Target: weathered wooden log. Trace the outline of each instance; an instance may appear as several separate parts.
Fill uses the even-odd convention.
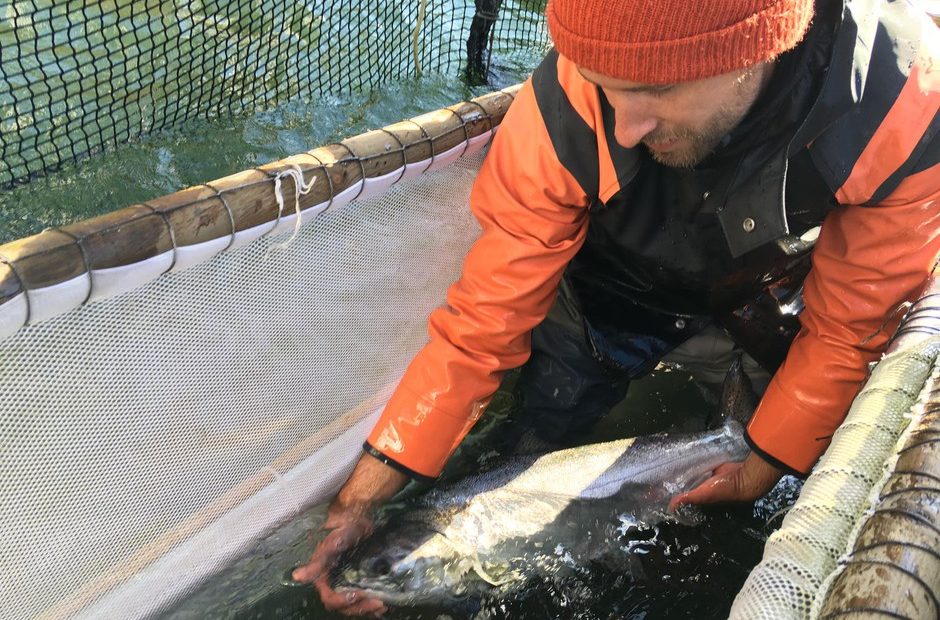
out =
[[[899,454],[897,470],[909,472],[915,472],[940,478],[940,436],[920,433],[913,443],[905,446]]]
[[[855,543],[855,549],[863,549],[872,547],[887,541],[892,541],[908,539],[922,547],[930,549],[940,549],[940,530],[934,528],[929,524],[913,516],[900,513],[876,512],[861,529]]]
[[[828,600],[821,610],[819,617],[824,620],[846,617],[846,612],[861,613],[866,612],[884,617],[907,618],[913,620],[935,620],[938,616],[938,607],[934,596],[929,587],[916,577],[896,566],[886,563],[859,563],[852,564],[837,577],[830,590]]]
[[[912,488],[930,489],[940,493],[940,479],[931,476],[916,472],[896,469],[885,483],[881,493],[882,497]]]

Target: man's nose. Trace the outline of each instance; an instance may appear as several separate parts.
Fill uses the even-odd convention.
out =
[[[659,122],[656,117],[649,114],[645,114],[635,109],[630,110],[618,111],[615,117],[614,136],[621,147],[631,149],[640,143],[647,134],[654,130]]]
[[[614,94],[607,93],[607,99],[614,108],[614,136],[622,147],[632,149],[649,133],[654,130],[659,123],[659,119],[656,102],[644,93],[631,93],[622,92]]]

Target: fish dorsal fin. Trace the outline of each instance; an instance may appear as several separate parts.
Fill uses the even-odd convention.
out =
[[[742,426],[746,426],[759,402],[759,398],[754,391],[749,379],[744,371],[742,359],[740,355],[734,360],[724,378],[717,419],[719,426],[730,420],[738,421]]]

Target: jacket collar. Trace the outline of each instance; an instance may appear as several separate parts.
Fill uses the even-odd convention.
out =
[[[831,39],[829,57],[823,70],[822,84],[804,119],[783,149],[778,144],[759,146],[752,149],[740,159],[728,196],[717,214],[732,255],[738,257],[767,243],[784,238],[786,247],[792,246],[787,238],[790,233],[786,217],[785,193],[788,158],[809,144],[857,103],[865,86],[872,46],[878,22],[878,11],[872,6],[876,0],[858,0],[833,5],[818,1],[816,9],[833,11],[829,16],[819,12],[817,27],[831,29],[819,35]]]

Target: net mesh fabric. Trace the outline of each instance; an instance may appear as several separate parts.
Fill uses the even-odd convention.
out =
[[[282,509],[286,517],[333,491],[340,478],[315,463],[306,481],[292,483],[293,469],[361,419],[367,426],[382,398],[426,338],[425,317],[442,299],[478,229],[465,204],[481,156],[477,153],[446,168],[395,186],[384,195],[320,214],[283,248],[289,233],[221,254],[206,264],[167,275],[131,293],[85,306],[0,341],[0,538],[6,542],[0,569],[4,599],[0,619],[31,617],[43,611],[53,618],[95,608],[131,577],[252,496],[270,487],[286,487],[285,506],[261,506],[262,511]],[[146,614],[168,603],[166,592],[182,592],[197,583],[201,569],[162,575],[160,586],[133,597],[133,609],[120,608],[122,618]],[[357,457],[361,435],[343,446],[343,467]],[[271,515],[251,514],[249,521],[270,521]],[[218,550],[205,547],[196,556],[212,556]]]
[[[814,617],[822,589],[837,568],[838,562],[851,548],[860,523],[874,502],[896,455],[899,439],[907,428],[940,352],[940,337],[934,337],[919,345],[899,350],[881,360],[853,404],[844,424],[837,429],[830,446],[803,487],[799,499],[786,516],[780,529],[768,538],[762,561],[753,569],[734,602],[730,615],[731,619],[802,619]]]
[[[424,18],[419,20],[420,0],[204,0],[200,3],[178,0],[117,0],[99,3],[44,0],[15,0],[0,7],[0,174],[0,186],[22,181],[69,161],[164,128],[179,126],[188,120],[253,111],[295,98],[371,89],[395,79],[414,76],[418,67],[425,72],[456,75],[467,63],[467,42],[476,7],[470,0],[427,0]],[[502,2],[492,29],[492,48],[505,57],[546,49],[547,35],[540,14],[545,2]],[[418,43],[415,48],[412,36],[418,27]]]

